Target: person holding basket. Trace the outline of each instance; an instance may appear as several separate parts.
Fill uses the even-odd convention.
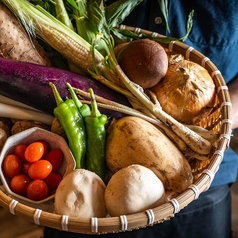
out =
[[[206,0],[202,1],[196,0],[191,1],[187,0],[170,0],[168,6],[168,23],[170,31],[166,27],[166,22],[157,0],[144,0],[137,6],[125,20],[123,24],[159,33],[165,36],[179,38],[186,35],[186,26],[187,18],[190,12],[194,10],[192,29],[184,43],[192,47],[210,59],[217,67],[220,71],[228,86],[232,105],[233,129],[238,128],[238,65],[237,61],[238,51],[238,21],[237,0]],[[236,181],[238,162],[238,155],[230,148],[225,152],[223,160],[217,172],[209,189],[205,192],[201,193],[198,199],[193,201],[168,221],[137,230],[119,233],[100,235],[100,237],[109,237],[158,238],[209,238],[213,237],[220,238],[227,238],[232,237],[231,224],[231,204],[230,185]],[[78,233],[73,233],[61,231],[46,227],[44,233],[44,238],[59,237],[75,238],[80,237],[96,237],[96,235],[86,235]],[[106,4],[112,3],[114,1],[106,1]]]

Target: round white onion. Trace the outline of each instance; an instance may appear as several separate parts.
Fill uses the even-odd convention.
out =
[[[214,106],[215,100],[215,85],[210,75],[207,70],[198,64],[194,62],[186,60],[182,60],[169,66],[166,76],[154,87],[151,90],[155,93],[157,98],[160,103],[163,110],[170,115],[180,122],[186,124],[197,124],[200,120],[208,115],[211,111]]]

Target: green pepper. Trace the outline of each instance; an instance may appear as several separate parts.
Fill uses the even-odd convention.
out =
[[[78,98],[75,92],[72,87],[69,83],[66,83],[67,86],[70,92],[71,96],[79,111],[83,118],[84,118],[89,115],[90,115],[91,111],[90,107],[88,106],[90,105],[84,104],[78,99]]]
[[[54,114],[58,119],[66,134],[68,140],[69,146],[69,147],[74,157],[76,164],[76,168],[78,169],[84,167],[84,162],[86,150],[86,133],[85,128],[84,121],[80,113],[79,112],[77,107],[72,99],[66,99],[64,102],[54,84],[50,82],[49,85],[51,86],[56,102],[57,106],[54,110]]]
[[[91,100],[91,114],[83,119],[85,120],[86,132],[87,133],[86,146],[87,150],[86,151],[86,161],[87,169],[94,172],[98,175],[103,179],[104,179],[105,173],[105,148],[106,130],[105,125],[107,121],[107,116],[103,114],[102,115],[98,109],[96,101],[94,95],[93,91],[91,88],[89,89]]]

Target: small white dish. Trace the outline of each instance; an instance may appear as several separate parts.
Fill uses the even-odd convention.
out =
[[[25,197],[12,192],[9,186],[10,179],[5,176],[2,170],[2,162],[6,155],[13,153],[14,147],[20,143],[24,143],[29,144],[34,141],[40,140],[44,140],[48,142],[50,146],[50,149],[56,148],[60,148],[63,152],[64,156],[64,160],[60,169],[58,172],[64,177],[70,172],[75,169],[75,161],[66,141],[60,136],[56,134],[46,130],[40,128],[34,127],[21,132],[9,137],[6,141],[2,149],[0,156],[0,177],[7,194],[13,198],[25,204],[40,204],[48,201],[54,198],[55,194],[51,194],[43,200],[36,201],[29,199]]]

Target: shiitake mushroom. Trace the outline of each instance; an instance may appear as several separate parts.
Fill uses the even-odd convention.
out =
[[[136,83],[145,89],[150,88],[157,84],[165,75],[167,71],[168,67],[168,58],[164,48],[157,42],[147,39],[138,39],[140,40],[135,40],[125,45],[120,51],[117,58],[119,65],[130,80]]]

